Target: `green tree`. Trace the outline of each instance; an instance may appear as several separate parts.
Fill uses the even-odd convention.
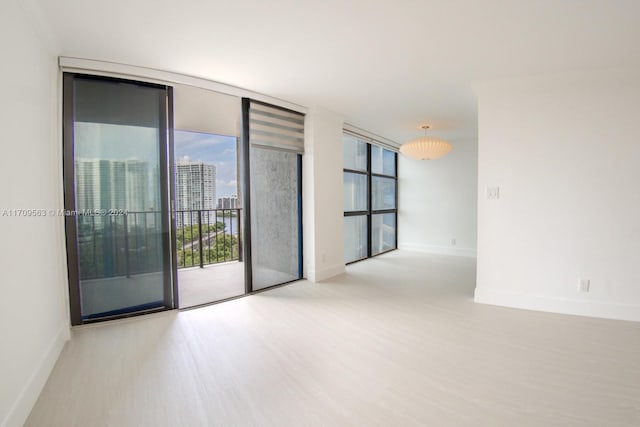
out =
[[[202,237],[203,247],[201,252],[199,247],[200,243],[199,226],[195,225],[186,226],[178,229],[176,234],[178,262],[178,267],[188,267],[200,265],[200,259],[201,253],[203,258],[203,264],[210,264],[234,260],[238,258],[239,250],[237,237],[229,235],[225,233],[226,229],[224,222],[217,222],[214,224],[202,224]]]

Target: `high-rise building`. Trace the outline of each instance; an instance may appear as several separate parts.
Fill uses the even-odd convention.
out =
[[[77,158],[75,162],[75,174],[76,180],[75,189],[76,209],[95,229],[100,229],[106,225],[114,222],[123,223],[121,218],[101,215],[88,217],[86,213],[101,210],[108,212],[115,209],[128,211],[130,213],[146,211],[150,208],[148,195],[149,177],[148,162],[135,159],[118,160],[83,158]],[[155,221],[153,214],[146,222]]]
[[[176,211],[207,210],[212,210],[216,209],[216,166],[202,162],[194,162],[187,160],[179,160],[175,165],[176,201]],[[191,219],[192,215],[185,215],[178,212],[177,221],[179,227],[193,222]]]
[[[76,192],[76,210],[115,209],[123,209],[132,212],[148,210],[148,198],[149,174],[147,162],[135,159],[121,160],[91,159],[81,158],[75,160]]]
[[[125,209],[134,212],[141,212],[150,209],[149,194],[149,172],[147,162],[138,160],[126,160],[124,163],[124,173],[126,189],[126,198]],[[154,186],[159,188],[159,185]]]
[[[237,195],[233,195],[231,196],[227,196],[220,198],[218,198],[217,208],[220,209],[237,209],[238,207],[238,200]]]

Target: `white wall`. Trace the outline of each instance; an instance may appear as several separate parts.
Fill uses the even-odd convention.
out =
[[[62,217],[10,217],[4,209],[37,208],[51,209],[62,208],[62,191],[60,185],[60,153],[57,136],[57,68],[55,56],[34,26],[34,17],[24,11],[27,4],[13,0],[5,0],[0,3],[0,51],[3,57],[0,78],[4,82],[0,114],[2,133],[3,154],[0,158],[0,180],[2,191],[0,202],[0,254],[1,272],[0,329],[0,426],[21,426],[29,412],[50,372],[69,333],[66,304],[65,255],[63,245]]]
[[[537,77],[481,84],[476,89],[479,99],[479,186],[477,302],[565,313],[634,320],[640,320],[640,138],[640,70],[609,70],[596,72]],[[488,200],[485,196],[485,188],[500,187],[500,198]],[[590,279],[590,293],[578,293],[579,279]]]
[[[305,121],[305,154],[303,158],[303,232],[304,258],[306,277],[314,283],[345,272],[344,260],[343,179],[342,139],[343,117],[320,107],[311,107],[307,113]]]
[[[398,248],[451,255],[476,256],[477,174],[477,144],[475,140],[465,140],[452,142],[453,150],[444,157],[429,161],[412,159],[400,154],[398,172],[399,181],[398,240]]]

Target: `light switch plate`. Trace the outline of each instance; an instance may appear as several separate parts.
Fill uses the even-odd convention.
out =
[[[579,292],[589,292],[590,286],[590,280],[586,279],[580,279],[579,281],[578,288]]]
[[[494,187],[487,187],[486,190],[486,198],[489,199],[499,199],[500,197],[500,187],[496,186],[492,186]]]

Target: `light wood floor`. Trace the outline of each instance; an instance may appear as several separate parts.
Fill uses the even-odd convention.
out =
[[[640,426],[640,324],[533,312],[474,304],[472,300],[475,272],[474,260],[397,251],[347,267],[347,274],[320,284],[303,281],[256,295],[204,308],[177,313],[169,313],[75,330],[26,425],[30,426],[489,426]]]

